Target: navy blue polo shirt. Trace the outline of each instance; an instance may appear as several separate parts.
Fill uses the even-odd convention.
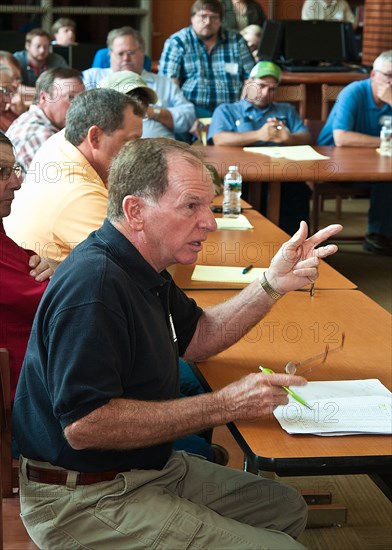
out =
[[[104,405],[114,398],[129,398],[139,400],[167,400],[179,397],[178,359],[185,351],[194,333],[202,310],[176,286],[167,272],[157,273],[144,259],[128,240],[106,220],[102,228],[94,232],[69,255],[56,271],[41,302],[35,318],[18,386],[13,409],[13,428],[19,450],[25,457],[84,472],[115,470],[162,468],[171,453],[171,444],[167,443],[148,448],[119,451],[73,450],[66,441],[63,431],[66,426]]]

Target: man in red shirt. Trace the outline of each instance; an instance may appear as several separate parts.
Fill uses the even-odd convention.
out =
[[[21,186],[22,174],[22,169],[20,165],[16,164],[11,141],[0,131],[0,347],[8,349],[10,364],[11,390],[11,400],[13,400],[17,382],[24,357],[35,313],[41,298],[47,286],[49,277],[54,273],[46,261],[41,261],[41,258],[32,251],[26,250],[19,246],[6,236],[3,226],[3,218],[9,215],[14,194]]]

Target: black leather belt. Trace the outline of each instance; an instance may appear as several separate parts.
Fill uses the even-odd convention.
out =
[[[27,478],[31,481],[45,484],[62,485],[66,485],[69,471],[65,470],[46,469],[27,464],[26,470],[27,472]],[[106,472],[78,472],[76,480],[76,485],[88,485],[108,481],[112,481],[120,471],[108,471]]]

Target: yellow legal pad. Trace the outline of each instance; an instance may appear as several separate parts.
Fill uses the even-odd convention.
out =
[[[214,282],[242,283],[249,284],[262,274],[268,268],[253,268],[245,274],[241,273],[246,266],[240,267],[210,266],[196,265],[192,275],[191,280],[195,281]]]

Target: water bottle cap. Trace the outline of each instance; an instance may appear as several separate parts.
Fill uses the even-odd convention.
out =
[[[238,166],[236,165],[232,165],[230,166],[229,167],[229,171],[231,171],[238,170]]]

